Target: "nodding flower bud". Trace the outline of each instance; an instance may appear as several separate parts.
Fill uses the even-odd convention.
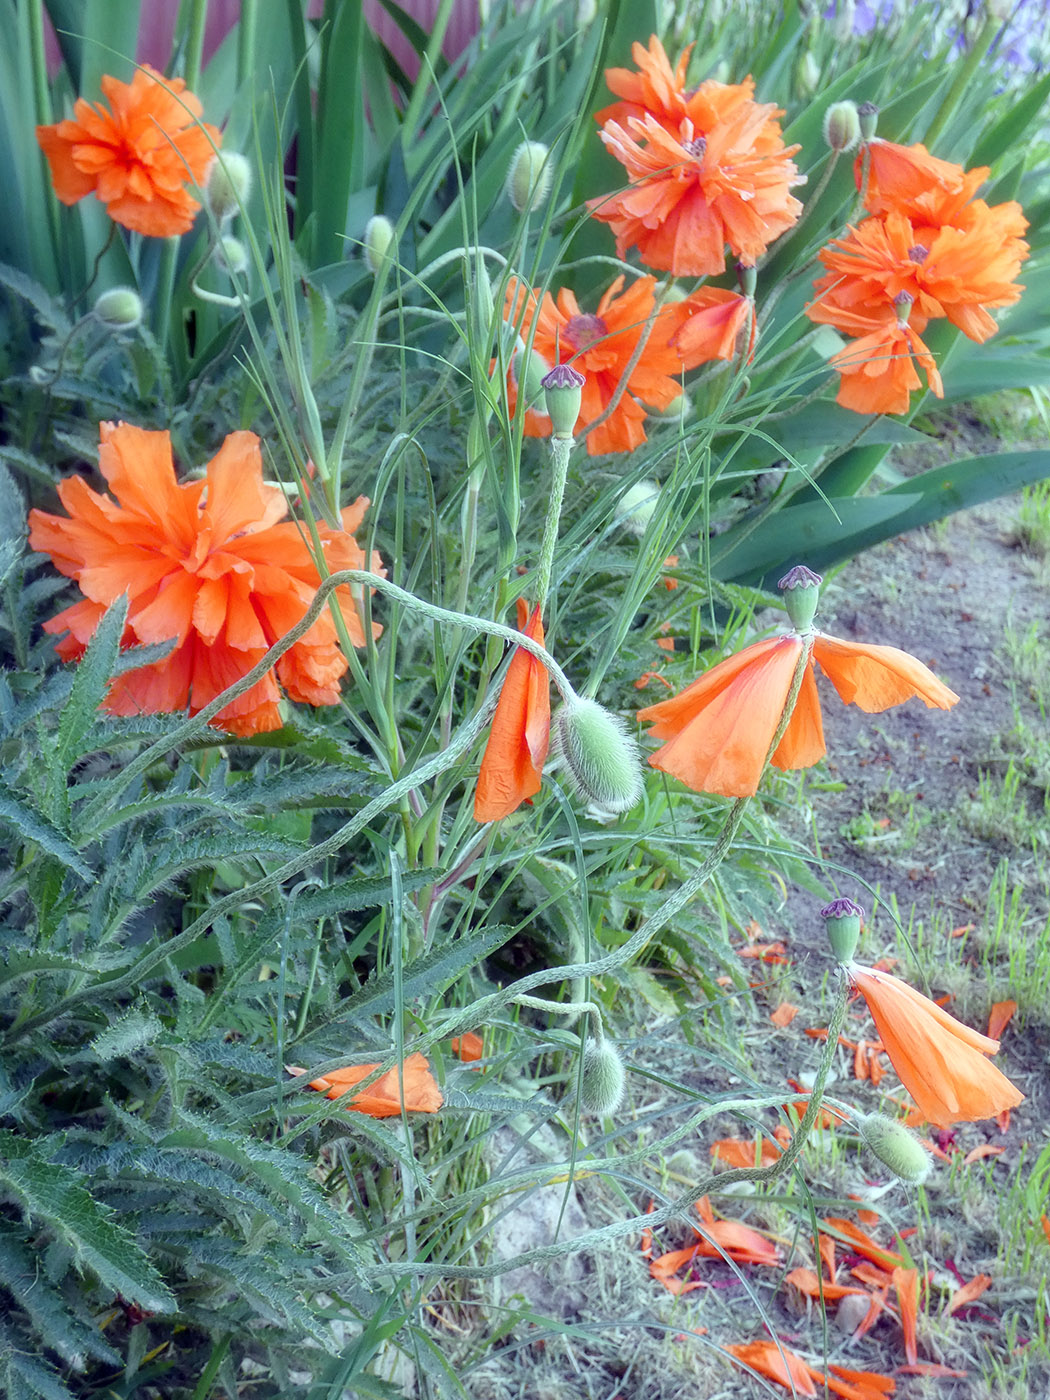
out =
[[[870,102],[864,102],[857,107],[861,141],[868,142],[874,138],[877,128],[879,109],[876,105]]]
[[[141,324],[144,312],[143,302],[135,290],[127,287],[117,287],[104,292],[96,299],[92,310],[96,319],[109,329],[116,331],[131,331]]]
[[[370,218],[365,228],[363,243],[364,260],[373,277],[378,276],[390,259],[395,240],[395,229],[390,220],[380,213]]]
[[[608,1040],[588,1040],[583,1053],[583,1065],[579,1100],[581,1109],[588,1114],[604,1117],[616,1111],[622,1101],[625,1085],[625,1069],[620,1055]]]
[[[812,52],[807,50],[802,56],[798,64],[796,72],[796,82],[799,93],[804,97],[811,97],[816,91],[820,82],[820,67]]]
[[[514,352],[510,366],[512,376],[519,392],[524,394],[526,406],[539,413],[546,414],[543,382],[551,367],[540,353],[534,349],[527,349],[519,342],[519,348]]]
[[[926,1180],[932,1165],[932,1158],[916,1136],[901,1123],[877,1113],[858,1115],[855,1121],[858,1132],[867,1147],[893,1174],[906,1183],[919,1184]]]
[[[251,188],[252,172],[248,159],[237,152],[229,151],[217,155],[209,165],[205,189],[208,207],[217,221],[222,223],[232,218],[245,203]]]
[[[820,914],[825,923],[825,930],[835,958],[841,964],[849,963],[853,958],[859,941],[864,910],[849,898],[837,898],[821,909]]]
[[[784,594],[784,603],[790,619],[797,632],[806,632],[811,626],[819,598],[819,587],[823,580],[821,576],[803,565],[796,565],[779,580],[778,587]]]
[[[615,523],[635,535],[640,537],[644,535],[655,512],[661,492],[661,488],[658,482],[651,480],[642,480],[629,487],[620,498],[616,508]]]
[[[848,99],[829,105],[824,117],[823,132],[825,142],[832,151],[845,152],[855,148],[861,137],[861,125],[857,105]]]
[[[544,203],[550,190],[552,175],[549,148],[543,143],[526,140],[519,144],[512,158],[506,181],[505,190],[507,196],[516,211],[522,213],[534,211]]]
[[[541,381],[545,394],[546,410],[551,419],[553,436],[572,439],[582,403],[582,390],[586,377],[571,366],[560,364],[553,367]]]
[[[592,700],[575,697],[565,702],[555,714],[552,726],[553,751],[562,758],[573,783],[581,795],[608,813],[619,814],[627,811],[640,800],[643,790],[642,772],[638,747],[622,719]]]
[[[247,270],[248,264],[247,252],[241,240],[228,235],[219,238],[213,253],[213,258],[220,269],[230,275],[241,275]]]

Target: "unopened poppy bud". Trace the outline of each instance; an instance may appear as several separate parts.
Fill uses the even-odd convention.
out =
[[[861,140],[867,142],[874,138],[877,129],[879,109],[876,105],[870,102],[866,102],[859,105],[857,109]]]
[[[251,188],[252,172],[248,159],[237,152],[229,151],[216,156],[209,166],[205,190],[208,206],[215,219],[221,223],[233,217],[245,203]]]
[[[543,382],[551,367],[544,357],[536,350],[523,347],[514,352],[511,362],[511,374],[520,393],[524,393],[526,405],[539,413],[546,413]]]
[[[859,942],[863,912],[860,906],[848,898],[837,898],[821,909],[820,914],[825,923],[825,930],[835,958],[839,963],[846,964],[852,960]]]
[[[932,1158],[916,1136],[901,1123],[877,1113],[859,1115],[855,1120],[857,1130],[868,1149],[899,1179],[910,1184],[919,1184],[925,1180],[932,1166]]]
[[[144,314],[143,302],[135,290],[127,287],[117,287],[104,292],[94,302],[93,313],[96,319],[109,329],[130,331],[140,325]]]
[[[642,480],[629,487],[621,497],[617,505],[615,523],[632,533],[640,537],[644,535],[656,510],[661,491],[660,484],[652,480]]]
[[[552,175],[549,147],[542,143],[524,140],[516,149],[511,162],[505,186],[506,194],[517,213],[533,212],[545,202],[550,189]]]
[[[806,97],[812,96],[816,91],[820,81],[820,68],[812,52],[807,50],[802,56],[799,62],[796,73],[796,81],[798,90],[801,96]]]
[[[821,576],[803,565],[796,565],[778,581],[778,587],[784,594],[784,603],[790,619],[796,631],[801,633],[807,631],[811,626],[819,598],[819,587],[823,580]]]
[[[616,1111],[622,1101],[625,1084],[625,1069],[619,1053],[608,1040],[604,1038],[600,1041],[588,1040],[583,1055],[583,1067],[579,1101],[581,1109],[588,1114],[604,1117]]]
[[[248,257],[244,244],[238,239],[227,235],[219,239],[213,254],[214,260],[221,270],[231,275],[242,275],[248,267]]]
[[[582,402],[582,390],[586,377],[571,366],[559,364],[553,367],[543,379],[542,384],[545,394],[546,410],[551,419],[553,436],[563,438],[572,438]]]
[[[575,785],[583,796],[606,811],[617,814],[626,812],[640,800],[644,788],[638,747],[623,721],[595,701],[575,697],[563,704],[555,714],[552,730],[556,753],[562,758]]]
[[[739,287],[742,295],[748,298],[754,298],[757,282],[757,270],[755,265],[738,262],[736,269]]]
[[[861,125],[857,105],[848,99],[829,105],[824,117],[823,131],[825,142],[834,152],[847,152],[857,145],[861,136]]]
[[[367,267],[374,277],[379,275],[389,259],[395,239],[394,226],[386,216],[378,214],[370,218],[365,229],[363,243],[364,256]]]

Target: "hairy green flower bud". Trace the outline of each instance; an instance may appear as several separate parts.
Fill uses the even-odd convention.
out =
[[[863,912],[860,906],[848,898],[837,898],[821,909],[820,913],[825,922],[825,930],[834,955],[839,963],[849,963],[855,954],[860,936]]]
[[[543,204],[549,192],[552,178],[549,148],[543,143],[526,140],[519,144],[512,158],[506,181],[505,192],[517,213],[533,212]]]
[[[251,188],[252,174],[251,167],[246,157],[234,151],[224,151],[213,159],[208,168],[205,190],[208,207],[218,222],[222,223],[234,216],[245,203]]]
[[[382,214],[378,214],[369,219],[364,232],[363,247],[365,262],[373,277],[378,276],[388,261],[395,244],[395,229],[390,220]]]
[[[575,786],[586,799],[608,812],[616,814],[626,812],[640,800],[644,789],[638,748],[624,721],[593,700],[575,697],[563,704],[556,713],[552,728],[555,751],[563,760]]]
[[[587,1042],[583,1055],[583,1068],[579,1103],[585,1113],[603,1117],[615,1112],[622,1100],[625,1086],[625,1069],[619,1053],[606,1038],[599,1041],[592,1039]]]
[[[615,523],[631,533],[640,537],[644,535],[655,512],[661,492],[660,484],[652,480],[642,480],[629,487],[620,498],[616,508]]]
[[[854,148],[860,140],[861,126],[856,104],[847,99],[830,105],[824,115],[823,133],[826,144],[835,152],[845,152]]]
[[[901,1123],[877,1113],[858,1116],[855,1120],[857,1130],[869,1150],[899,1179],[910,1184],[919,1184],[925,1180],[932,1166],[932,1158],[915,1135]]]
[[[93,313],[96,319],[109,329],[129,331],[134,329],[141,324],[144,312],[143,302],[135,290],[127,287],[117,287],[104,292],[96,299],[93,308]]]
[[[582,403],[582,388],[585,382],[585,376],[571,366],[559,364],[553,367],[541,382],[545,393],[546,410],[551,419],[553,436],[572,439]]]
[[[242,275],[248,268],[248,256],[244,244],[238,239],[228,235],[223,235],[218,241],[213,253],[213,258],[220,269],[230,275]]]

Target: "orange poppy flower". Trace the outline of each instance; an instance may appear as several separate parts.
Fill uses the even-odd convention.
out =
[[[516,647],[505,677],[479,773],[474,806],[474,819],[481,822],[498,820],[510,814],[540,789],[543,766],[548,752],[550,733],[549,677],[543,664],[527,651]],[[526,620],[528,609],[523,599],[518,599],[518,629],[539,643],[544,645],[544,633],[538,606]]]
[[[382,1075],[365,1089],[355,1093],[345,1107],[347,1111],[359,1112],[375,1118],[398,1116],[402,1112],[401,1083],[404,1087],[404,1109],[434,1114],[443,1105],[443,1095],[426,1059],[420,1052],[409,1054],[403,1063],[400,1074],[396,1066]],[[377,1063],[343,1067],[310,1082],[310,1087],[324,1093],[333,1100],[344,1096],[379,1067]],[[305,1071],[288,1065],[289,1072],[299,1075]]]
[[[986,1057],[997,1053],[1000,1043],[968,1028],[913,988],[891,974],[851,963],[848,968],[850,979],[865,1000],[889,1058],[900,1079],[927,1120],[938,1127],[993,1117],[1003,1109],[1018,1106],[1025,1097]]]
[[[785,147],[777,117],[783,114],[774,105],[755,103],[751,78],[736,86],[707,79],[685,100],[684,115],[676,122],[669,122],[667,108],[606,120],[600,135],[605,146],[625,168],[631,183],[627,190],[590,201],[591,215],[613,227],[619,256],[636,246],[643,263],[679,276],[704,276],[725,271],[725,245],[746,264],[754,264],[769,245],[797,221],[803,207],[788,191],[804,181],[791,158],[800,147]]]
[[[140,67],[129,85],[104,75],[100,84],[110,107],[77,99],[73,119],[36,127],[37,139],[49,163],[55,194],[68,206],[93,193],[105,204],[110,218],[130,230],[156,237],[176,236],[189,230],[200,206],[187,189],[188,184],[202,185],[207,167],[222,139],[217,127],[201,122],[202,104],[180,78],[166,79],[148,64]]]
[[[652,736],[667,742],[648,759],[651,765],[680,779],[693,790],[738,798],[756,793],[769,748],[783,713],[804,639],[795,633],[759,641],[718,664],[679,694],[638,711],[639,719],[655,721]],[[919,661],[897,648],[844,641],[817,632],[792,717],[771,761],[783,770],[812,767],[826,752],[813,662],[819,663],[845,704],[855,704],[868,713],[880,712],[916,696],[929,707],[950,708],[959,698]]]
[[[929,389],[936,397],[943,397],[943,383],[933,357],[914,327],[905,320],[889,316],[877,328],[853,341],[829,362],[841,375],[836,403],[861,414],[904,413],[909,409],[911,391],[922,386],[915,364],[916,360],[926,373]]]
[[[688,114],[688,99],[686,95],[686,81],[689,61],[694,44],[690,44],[682,53],[673,69],[660,39],[652,34],[647,50],[639,42],[632,43],[632,57],[639,70],[636,74],[629,69],[613,68],[605,70],[606,84],[621,100],[595,113],[595,119],[600,124],[613,119],[622,125],[627,118],[651,114],[672,129]]]
[[[322,579],[295,523],[278,523],[288,510],[283,491],[264,484],[259,439],[251,432],[233,432],[207,467],[205,480],[176,483],[169,434],[122,424],[100,424],[100,468],[116,498],[93,491],[80,477],[71,477],[57,487],[69,518],[34,510],[30,514],[30,547],[49,555],[61,573],[76,580],[85,597],[44,624],[46,632],[70,632],[56,647],[65,661],[80,658],[109,604],[126,592],[130,601],[124,644],[175,642],[175,650],[162,660],[114,679],[104,706],[115,715],[166,713],[186,709],[196,713],[242,676],[304,615]],[[339,680],[347,669],[331,615],[325,611],[268,675],[218,713],[212,724],[242,736],[281,727],[278,681],[290,699],[316,705],[334,705],[340,698]],[[365,567],[366,561],[351,532],[360,524],[369,501],[363,496],[343,512],[343,530],[317,527],[329,570]],[[364,645],[363,627],[349,587],[334,594],[353,644]],[[373,554],[372,569],[382,573],[380,557]]]
[[[622,275],[605,292],[594,314],[582,312],[574,294],[568,289],[559,290],[556,302],[547,292],[539,299],[514,279],[508,286],[504,315],[527,343],[535,322],[532,349],[549,363],[569,362],[585,377],[576,434],[586,433],[589,455],[632,450],[647,441],[644,426],[646,407],[665,412],[681,394],[680,374],[710,360],[731,358],[742,319],[735,307],[745,299],[722,289],[703,289],[682,301],[664,303],[654,315],[656,278],[639,277],[625,293]],[[525,434],[545,437],[550,431],[550,419],[531,409],[525,414]],[[508,406],[515,411],[518,387],[514,373],[507,374]],[[606,420],[588,432],[588,425],[600,417],[619,393],[618,403]],[[632,368],[639,342],[644,335],[645,345]]]
[[[911,202],[929,194],[953,196],[966,187],[967,175],[963,168],[953,163],[931,155],[922,143],[906,146],[875,137],[863,145],[854,161],[854,177],[859,191],[863,186],[863,171],[866,160],[868,167],[868,177],[864,203],[869,212],[884,213],[907,206]]]

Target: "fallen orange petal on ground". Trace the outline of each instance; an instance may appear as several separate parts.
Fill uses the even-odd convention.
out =
[[[969,1372],[952,1368],[938,1363],[914,1363],[896,1367],[897,1374],[906,1375],[924,1376],[934,1378],[968,1378]]]
[[[779,1028],[787,1028],[799,1013],[799,1008],[791,1003],[784,1001],[770,1014],[770,1021]]]
[[[892,1276],[900,1311],[907,1361],[912,1364],[917,1363],[917,1323],[919,1303],[919,1278],[917,1269],[897,1267],[893,1271]]]
[[[821,1282],[813,1270],[801,1268],[789,1272],[785,1277],[785,1281],[791,1284],[806,1296],[816,1299],[822,1295],[826,1301],[835,1301],[852,1294],[867,1296],[867,1289],[846,1285],[840,1285],[825,1281]]]
[[[982,1144],[968,1151],[963,1160],[963,1166],[968,1165],[974,1161],[991,1156],[999,1156],[1005,1152],[1005,1147],[988,1144]]]
[[[710,1147],[710,1155],[729,1167],[747,1169],[755,1167],[772,1165],[780,1156],[782,1152],[772,1143],[764,1139],[758,1148],[755,1141],[732,1138],[716,1140]]]
[[[451,1041],[452,1052],[457,1055],[462,1062],[469,1063],[480,1060],[483,1056],[484,1050],[482,1038],[474,1032],[467,1032],[462,1036],[453,1037]]]
[[[762,1340],[744,1344],[731,1344],[724,1346],[723,1350],[755,1372],[779,1383],[799,1396],[814,1397],[818,1394],[810,1374],[810,1369],[802,1359],[785,1347],[779,1346],[774,1340]]]
[[[1004,1000],[993,1005],[990,1011],[987,1035],[988,1033],[989,1038],[998,1040],[1018,1008],[1015,1000]]]
[[[904,1259],[899,1253],[882,1247],[856,1225],[846,1219],[835,1217],[827,1217],[822,1222],[823,1226],[839,1236],[847,1243],[853,1246],[855,1251],[881,1267],[890,1268],[904,1265]]]
[[[980,1272],[969,1282],[963,1285],[952,1295],[947,1308],[947,1314],[951,1315],[960,1308],[974,1301],[983,1295],[992,1284],[992,1276]]]

